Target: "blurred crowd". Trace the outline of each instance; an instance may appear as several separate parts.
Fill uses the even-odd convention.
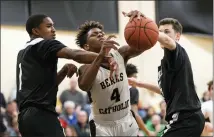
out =
[[[84,137],[90,136],[90,130],[88,121],[88,117],[90,113],[90,106],[88,96],[77,90],[77,83],[76,79],[70,79],[70,88],[62,92],[57,101],[56,111],[59,115],[59,119],[61,124],[64,129],[66,136],[86,136]],[[4,95],[0,92],[0,102],[1,110],[0,121],[1,125],[0,130],[2,136],[4,132],[4,136],[20,136],[18,128],[18,123],[17,119],[18,115],[17,102],[16,104],[15,98],[8,101],[6,101]],[[146,106],[142,105],[143,101],[139,101],[138,110],[139,114],[145,123],[147,128],[151,131],[157,133],[163,131],[165,124],[166,126],[166,121],[164,120],[166,111],[166,104],[163,99],[159,105],[160,110],[158,113],[152,105],[148,105]],[[204,92],[200,102],[205,102],[211,100],[210,90],[213,90],[213,85],[212,81],[208,83],[208,89]],[[145,133],[143,131],[139,131],[139,136],[145,136]],[[159,134],[156,135],[159,136]]]

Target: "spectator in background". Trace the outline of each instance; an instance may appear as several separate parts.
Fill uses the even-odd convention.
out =
[[[159,115],[161,118],[161,124],[167,124],[166,120],[165,122],[166,108],[166,102],[164,100],[160,102],[160,111]]]
[[[74,127],[76,131],[78,136],[87,137],[91,136],[90,135],[90,130],[88,120],[88,116],[86,112],[84,111],[80,111],[77,115],[77,119],[78,121],[76,125],[74,125]]]
[[[208,84],[208,92],[211,99],[212,100],[207,101],[202,103],[201,108],[202,111],[204,115],[205,119],[205,124],[202,134],[202,136],[213,136],[213,130],[214,132],[213,123],[213,99],[212,101],[213,97],[212,99],[213,95],[212,97],[213,93],[213,81],[210,81]]]
[[[73,78],[70,81],[70,88],[67,90],[63,91],[61,95],[60,96],[60,100],[63,105],[66,101],[73,101],[75,104],[78,110],[79,109],[80,109],[84,107],[86,100],[81,92],[76,89],[77,85],[77,80]]]
[[[209,91],[205,91],[203,94],[201,101],[201,102],[205,102],[211,99],[210,96],[210,95]]]
[[[65,129],[65,133],[66,137],[77,137],[77,135],[76,131],[73,127],[69,126],[68,125]]]
[[[155,134],[155,136],[161,136],[162,133],[158,133],[162,131],[163,131],[163,130],[165,126],[166,125],[161,124],[161,117],[159,115],[155,114],[154,114],[151,119],[151,123],[147,123],[146,125],[149,130],[154,132]]]
[[[155,113],[155,109],[151,106],[148,107],[148,108],[146,117],[143,119],[146,124],[149,123],[151,123],[151,119],[152,117]]]
[[[17,103],[14,101],[10,101],[12,102],[8,102],[6,109],[5,115],[6,123],[7,131],[10,137],[11,136],[20,136],[20,134],[18,128],[18,112]]]
[[[60,115],[60,119],[64,120],[69,125],[67,126],[72,126],[76,124],[77,123],[77,119],[75,109],[75,103],[71,101],[68,101],[64,102],[64,110],[62,114]]]

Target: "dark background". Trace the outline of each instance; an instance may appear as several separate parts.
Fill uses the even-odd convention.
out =
[[[196,33],[212,35],[213,33],[213,0],[193,0],[191,1],[156,1],[156,20],[157,22],[162,19],[166,17],[169,17],[178,19],[179,21],[183,26],[183,31],[185,32],[192,33]]]
[[[95,20],[101,22],[105,27],[105,32],[111,32],[118,33],[118,1],[62,1],[64,0],[56,1],[45,1],[37,0],[39,1],[31,0],[26,1],[1,1],[1,24],[12,25],[24,25],[29,15],[40,13],[46,14],[54,20],[56,29],[69,30],[77,30],[78,26],[83,23],[87,20]],[[170,17],[178,19],[180,21],[184,28],[183,32],[194,33],[213,35],[213,0],[193,0],[191,1],[156,1],[156,18],[157,22],[161,19],[166,17]]]

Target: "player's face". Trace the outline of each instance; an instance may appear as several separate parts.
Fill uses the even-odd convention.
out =
[[[160,25],[159,27],[159,31],[164,33],[174,40],[177,41],[179,41],[180,37],[180,33],[177,33],[173,28],[172,24],[166,24],[164,25]]]
[[[45,39],[55,39],[56,37],[55,31],[56,33],[56,31],[54,27],[54,24],[51,18],[49,17],[47,17],[43,19],[43,21],[38,28],[37,27],[35,32],[36,34],[37,35]]]
[[[98,53],[100,52],[102,42],[101,41],[106,39],[105,34],[103,31],[98,28],[92,28],[88,33],[87,40],[87,44],[84,45],[84,49],[90,51]]]

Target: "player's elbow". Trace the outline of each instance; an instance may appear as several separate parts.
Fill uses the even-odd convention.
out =
[[[88,91],[89,89],[87,85],[83,80],[79,80],[78,84],[80,89],[84,91]]]

